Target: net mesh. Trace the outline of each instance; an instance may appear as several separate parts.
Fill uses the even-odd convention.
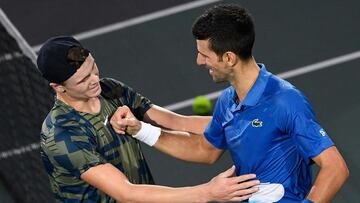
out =
[[[48,178],[40,158],[39,141],[40,137],[39,135],[42,123],[46,115],[53,103],[53,96],[47,83],[41,76],[35,65],[22,51],[16,41],[7,31],[4,26],[0,22],[0,113],[0,178],[13,199],[17,202],[25,203],[42,202],[54,202],[50,188]]]

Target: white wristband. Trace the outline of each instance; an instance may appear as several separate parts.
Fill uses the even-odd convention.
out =
[[[161,133],[161,128],[153,126],[152,125],[141,121],[141,128],[138,132],[137,134],[133,135],[133,137],[141,141],[150,146],[153,146],[157,141],[158,140]]]

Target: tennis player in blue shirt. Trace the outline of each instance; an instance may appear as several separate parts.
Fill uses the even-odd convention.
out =
[[[345,162],[327,133],[319,124],[310,103],[303,93],[288,82],[268,72],[264,64],[257,64],[251,53],[255,38],[255,34],[253,20],[244,8],[236,5],[219,5],[209,9],[197,19],[192,29],[197,45],[198,52],[197,63],[206,67],[215,82],[227,81],[232,85],[224,90],[218,100],[214,111],[213,118],[209,117],[198,118],[182,116],[157,107],[157,112],[152,114],[153,123],[162,126],[175,130],[182,130],[190,133],[177,133],[166,131],[157,134],[151,133],[155,127],[148,124],[137,121],[128,110],[120,110],[112,119],[113,127],[119,132],[132,130],[135,137],[147,143],[150,139],[153,146],[160,150],[173,156],[184,160],[207,163],[212,163],[218,159],[224,150],[229,150],[235,165],[237,175],[255,173],[260,181],[259,191],[253,194],[247,201],[252,202],[286,202],[330,202],[335,196],[349,175],[347,167]],[[314,184],[312,181],[311,166],[314,162],[321,168]]]

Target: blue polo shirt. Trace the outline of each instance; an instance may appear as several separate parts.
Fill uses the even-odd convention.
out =
[[[218,100],[214,110],[213,118],[205,132],[206,139],[219,149],[229,149],[236,168],[237,175],[255,173],[263,186],[273,184],[282,188],[283,192],[280,196],[280,202],[298,202],[305,198],[310,190],[312,180],[311,169],[312,159],[334,144],[323,128],[319,125],[311,105],[306,97],[290,83],[274,75],[267,71],[264,64],[259,64],[260,70],[257,80],[242,102],[237,102],[238,98],[235,89],[231,86],[224,90]]]

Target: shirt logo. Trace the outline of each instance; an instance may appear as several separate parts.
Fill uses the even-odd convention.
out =
[[[261,121],[259,121],[258,117],[256,120],[255,118],[252,122],[252,126],[257,128],[258,127],[262,127],[263,122]]]
[[[327,134],[325,130],[324,129],[320,129],[319,132],[322,136],[326,136]]]
[[[102,123],[106,126],[108,122],[108,114],[105,118],[105,121]]]

